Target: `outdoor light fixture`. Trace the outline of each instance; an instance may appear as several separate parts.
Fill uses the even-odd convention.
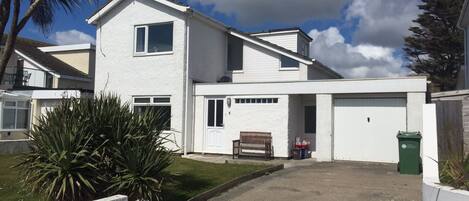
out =
[[[230,109],[231,105],[231,98],[227,98],[227,105]]]

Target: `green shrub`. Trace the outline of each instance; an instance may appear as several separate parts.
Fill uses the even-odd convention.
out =
[[[128,103],[122,103],[116,95],[101,95],[95,98],[63,100],[60,105],[39,119],[37,125],[34,125],[30,135],[32,139],[32,152],[24,155],[18,167],[21,168],[24,186],[42,195],[49,200],[89,200],[117,193],[129,195],[131,200],[159,200],[163,175],[162,171],[172,163],[172,152],[162,145],[168,141],[161,131],[166,122],[163,121],[164,111],[158,111],[146,112],[140,115],[132,113]]]
[[[448,160],[445,161],[441,163],[440,174],[440,179],[442,183],[447,184],[453,187],[458,189],[469,190],[469,155],[465,156],[467,157],[458,156],[454,156]]]

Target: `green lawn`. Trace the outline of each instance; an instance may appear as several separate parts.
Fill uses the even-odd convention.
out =
[[[265,166],[242,165],[224,164],[215,164],[179,158],[176,158],[175,162],[168,168],[169,177],[165,179],[163,190],[164,194],[163,196],[165,201],[180,200],[186,200],[200,193],[239,176],[264,168]],[[27,201],[36,201],[38,198],[28,194],[28,192],[22,191],[19,183],[18,173],[9,167],[13,166],[16,162],[16,156],[10,156],[0,155],[0,201],[16,201],[20,200]]]

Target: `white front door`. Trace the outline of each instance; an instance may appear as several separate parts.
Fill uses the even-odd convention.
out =
[[[206,136],[205,143],[206,145],[205,152],[210,153],[222,153],[223,148],[224,132],[224,98],[207,98],[206,103],[207,108],[205,121],[206,123]]]
[[[398,141],[396,137],[398,131],[406,131],[406,100],[402,98],[379,98],[375,99],[371,98],[369,99],[336,99],[334,109],[334,144],[334,160],[341,160],[367,161],[376,162],[387,162],[394,163],[398,162]]]

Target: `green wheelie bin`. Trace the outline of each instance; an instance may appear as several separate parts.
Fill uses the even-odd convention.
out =
[[[419,175],[421,172],[420,144],[421,138],[422,138],[420,132],[409,132],[399,131],[398,136],[397,134],[399,149],[399,156],[398,171],[402,174]]]

